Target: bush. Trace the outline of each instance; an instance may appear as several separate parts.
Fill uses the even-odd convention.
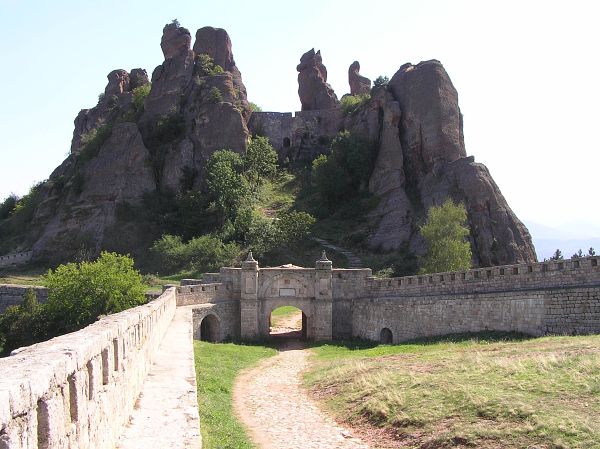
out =
[[[97,156],[102,146],[112,134],[112,124],[103,124],[83,135],[81,139],[79,158],[82,162],[88,161]]]
[[[350,115],[356,112],[359,108],[370,100],[370,94],[360,94],[356,95],[346,95],[342,97],[341,102],[341,106],[342,112],[346,115]]]
[[[239,154],[229,150],[218,150],[212,154],[207,163],[207,174],[206,179],[207,189],[214,201],[221,214],[223,223],[226,218],[234,220],[239,210],[250,202],[250,190],[247,182],[242,173],[244,165],[243,159]]]
[[[219,65],[215,64],[213,59],[207,54],[200,54],[196,56],[195,65],[196,72],[198,76],[215,76],[224,73],[223,68]]]
[[[215,87],[212,87],[210,91],[209,98],[210,102],[214,104],[215,104],[219,103],[223,101],[223,96],[219,88]]]
[[[14,211],[19,200],[19,198],[13,193],[6,198],[0,205],[0,220],[8,218],[12,213]]]
[[[467,221],[467,213],[463,204],[454,204],[449,198],[440,207],[434,206],[429,209],[426,223],[420,227],[420,232],[427,244],[428,250],[421,269],[422,273],[433,273],[471,269],[472,257],[470,243],[465,240],[470,231],[466,225]]]
[[[165,235],[153,244],[151,250],[158,258],[162,264],[161,271],[165,273],[172,273],[184,269],[188,269],[199,272],[203,272],[217,270],[222,266],[229,266],[234,263],[240,252],[240,247],[234,243],[225,243],[219,238],[213,235],[206,235],[194,238],[185,243],[182,240],[180,236]]]
[[[36,294],[33,289],[29,289],[26,293],[22,305],[8,307],[4,313],[0,314],[0,346],[1,350],[0,354],[5,355],[9,354],[14,349],[36,343],[45,339],[48,332],[46,315],[43,307],[38,303]]]
[[[386,85],[389,83],[389,78],[386,76],[382,76],[380,75],[374,80],[373,85],[374,88]]]
[[[316,220],[313,216],[305,212],[298,212],[295,211],[279,214],[275,225],[278,239],[278,244],[281,246],[293,246],[306,238],[310,235],[310,231]]]
[[[254,112],[262,112],[262,108],[253,102],[249,102],[249,106],[251,111]]]
[[[277,166],[278,158],[275,150],[266,137],[257,136],[250,139],[244,158],[245,175],[253,187],[255,191],[259,188],[265,178],[273,177],[277,171]]]
[[[136,88],[132,91],[133,95],[133,99],[132,103],[135,110],[136,111],[142,110],[144,106],[144,102],[145,98],[149,95],[151,88],[151,83],[147,83],[143,85]]]
[[[55,334],[76,331],[96,321],[99,316],[115,313],[145,303],[144,288],[140,274],[134,269],[134,261],[130,257],[107,252],[103,252],[95,262],[71,263],[57,267],[55,271],[49,270],[44,278],[45,284],[48,288],[48,301],[45,308],[53,325],[52,330]]]

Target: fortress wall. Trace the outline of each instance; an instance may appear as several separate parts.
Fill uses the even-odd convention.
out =
[[[201,334],[200,330],[202,320],[208,315],[215,315],[219,323],[218,336],[218,341],[235,339],[239,338],[240,320],[240,305],[239,301],[226,301],[213,304],[204,304],[192,307],[193,321],[193,338],[196,340],[201,340]]]
[[[416,296],[435,293],[444,294],[482,292],[488,292],[494,290],[519,289],[534,289],[570,286],[591,286],[600,284],[600,262],[598,257],[588,257],[586,258],[528,264],[518,264],[474,269],[460,272],[440,273],[388,279],[368,278],[365,284],[365,296],[383,297],[388,296]]]
[[[533,290],[511,290],[483,293],[436,294],[396,298],[386,297],[357,300],[353,302],[353,336],[373,340],[380,340],[381,329],[388,328],[392,331],[394,342],[446,334],[492,330],[503,331],[515,331],[537,336],[548,334],[583,334],[600,333],[600,287],[561,287],[547,289],[541,288]]]
[[[351,338],[352,334],[353,299],[360,297],[364,292],[366,279],[372,275],[371,269],[332,269],[332,293],[333,297],[332,312],[332,335],[334,339],[347,339]]]
[[[169,289],[157,299],[147,304],[105,317],[79,331],[61,336],[23,349],[14,355],[0,360],[0,447],[13,449],[30,448],[56,448],[77,447],[83,449],[112,449],[127,422],[163,337],[175,313],[176,303],[176,289]]]
[[[17,253],[0,256],[0,268],[8,267],[13,266],[24,264],[30,261],[32,257],[33,253],[32,251],[27,251],[25,252]]]
[[[355,301],[353,313],[353,336],[376,341],[380,341],[380,333],[383,328],[391,329],[394,343],[419,338],[457,333],[491,330],[521,332],[533,335],[542,335],[544,331],[544,292],[510,292],[508,293],[449,295],[437,295],[409,298],[377,298]]]
[[[207,303],[216,302],[219,294],[219,289],[223,287],[219,282],[214,284],[210,284],[190,285],[177,287],[177,306],[182,306]]]
[[[38,302],[42,303],[46,301],[49,293],[45,287],[35,286],[25,286],[4,284],[0,284],[0,313],[2,313],[9,307],[15,305],[20,305],[23,301],[25,294],[29,289],[33,289],[36,293]]]

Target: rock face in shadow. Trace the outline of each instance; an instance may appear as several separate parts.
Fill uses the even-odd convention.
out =
[[[339,102],[332,88],[327,82],[327,71],[322,62],[320,50],[316,52],[312,48],[301,57],[300,63],[297,67],[299,88],[298,91],[303,111],[331,109],[339,106]]]
[[[348,72],[348,77],[350,88],[350,94],[352,95],[369,94],[371,89],[371,80],[359,74],[360,69],[360,65],[358,61],[354,61],[350,66]]]
[[[458,106],[458,95],[447,73],[439,61],[427,61],[416,65],[404,64],[387,85],[374,89],[371,100],[353,116],[346,119],[346,128],[377,143],[378,155],[368,188],[381,199],[372,216],[375,227],[369,238],[370,247],[385,250],[396,250],[406,245],[417,254],[425,254],[426,246],[418,232],[418,223],[423,221],[430,206],[442,204],[448,197],[465,205],[471,232],[470,236],[475,266],[483,266],[536,261],[536,255],[528,230],[512,211],[485,166],[474,162],[474,158],[466,155],[460,110]]]
[[[70,155],[40,188],[41,203],[34,215],[26,244],[34,249],[34,257],[55,262],[71,258],[82,248],[93,255],[103,248],[117,248],[121,251],[134,253],[139,249],[148,247],[149,242],[139,240],[137,231],[127,218],[127,210],[141,206],[144,197],[158,194],[176,194],[183,188],[199,188],[203,179],[206,161],[214,151],[225,148],[240,152],[245,151],[249,134],[246,124],[249,111],[246,95],[240,72],[234,61],[229,37],[224,30],[207,27],[198,30],[193,51],[190,32],[175,22],[164,26],[161,45],[165,60],[153,71],[149,94],[141,101],[134,101],[134,90],[148,83],[148,77],[144,69],[116,70],[109,73],[106,89],[95,108],[81,110],[76,119]],[[208,71],[200,62],[196,51],[209,55],[223,70]]]

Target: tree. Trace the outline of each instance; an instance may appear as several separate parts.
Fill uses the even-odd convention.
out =
[[[588,256],[594,256],[596,255],[595,251],[593,247],[590,247],[588,251]]]
[[[0,220],[8,218],[16,207],[19,200],[18,196],[12,192],[5,200],[0,203]]]
[[[581,249],[579,249],[577,253],[575,253],[570,257],[573,259],[578,258],[582,258],[584,257],[583,253]]]
[[[277,153],[270,143],[268,137],[257,136],[250,139],[244,159],[245,173],[255,192],[260,186],[265,178],[272,177],[277,171]]]
[[[254,112],[262,112],[262,108],[255,103],[253,102],[249,102],[249,106],[251,111]]]
[[[467,215],[464,205],[460,204],[455,204],[448,198],[441,206],[434,206],[429,209],[426,223],[420,227],[420,231],[428,246],[428,251],[421,269],[422,273],[430,273],[463,270],[470,269],[472,256],[470,243],[464,239],[469,235],[469,230],[466,225]]]
[[[378,87],[386,85],[389,83],[389,79],[387,76],[383,76],[379,75],[374,81],[373,84],[374,87]]]
[[[313,216],[305,212],[301,212],[291,211],[293,212],[282,213],[278,215],[278,219],[275,224],[278,244],[281,246],[293,246],[307,237],[310,233],[311,228],[316,221]]]
[[[223,221],[227,218],[234,220],[239,209],[249,201],[249,190],[247,182],[242,173],[244,162],[240,155],[230,150],[218,150],[213,153],[209,159],[207,165],[207,174],[206,181],[208,190],[221,214]]]
[[[549,260],[555,260],[553,261],[563,260],[564,258],[560,249],[556,249],[556,250],[553,255]]]
[[[128,256],[119,255],[115,253],[103,252],[97,260],[93,262],[71,263],[58,266],[55,271],[49,270],[44,278],[45,284],[48,288],[48,300],[45,307],[52,322],[53,332],[57,334],[75,331],[92,323],[100,316],[115,313],[145,303],[144,288],[141,275],[134,268],[134,261]]]
[[[38,303],[36,294],[33,289],[27,289],[22,305],[8,307],[3,314],[0,314],[0,349],[2,354],[8,354],[14,349],[36,343],[45,339],[48,332],[47,328],[48,324],[43,307]]]

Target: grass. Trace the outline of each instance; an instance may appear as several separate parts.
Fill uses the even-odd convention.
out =
[[[583,449],[600,447],[600,353],[600,336],[570,337],[549,337],[527,340],[515,338],[499,342],[497,334],[481,338],[463,337],[439,341],[426,341],[392,346],[363,344],[345,345],[321,345],[314,348],[315,363],[305,376],[305,382],[337,417],[354,425],[378,426],[390,438],[401,441],[402,447],[421,448],[456,448],[460,447],[497,448]]]
[[[275,328],[280,327],[285,324],[291,324],[301,329],[302,325],[302,311],[296,307],[292,306],[282,306],[273,310],[271,314],[271,327]],[[294,322],[290,323],[290,319],[295,318]]]
[[[241,449],[254,448],[242,425],[234,415],[232,400],[232,391],[235,378],[241,370],[253,366],[262,359],[275,355],[277,350],[263,346],[249,346],[233,344],[216,344],[194,341],[196,371],[198,386],[198,400],[200,412],[201,431],[204,449]]]
[[[47,272],[40,269],[30,269],[20,270],[13,269],[9,270],[0,271],[0,284],[32,285],[36,286],[40,286],[44,285],[42,275]]]

